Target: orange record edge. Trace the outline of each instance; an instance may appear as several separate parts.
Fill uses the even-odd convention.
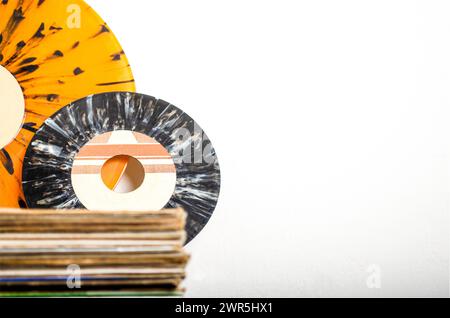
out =
[[[134,78],[126,56],[119,43],[107,25],[95,12],[91,7],[81,0],[11,0],[0,3],[0,64],[13,74],[21,87],[25,98],[25,118],[21,129],[15,139],[0,151],[0,207],[25,207],[21,184],[23,158],[27,147],[37,130],[46,119],[61,108],[80,98],[97,93],[123,91],[135,92]],[[111,186],[119,180],[127,163],[119,161],[105,167]]]

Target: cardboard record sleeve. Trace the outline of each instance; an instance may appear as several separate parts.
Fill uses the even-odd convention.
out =
[[[52,210],[36,210],[32,212],[16,209],[0,209],[0,297],[61,297],[120,296],[181,295],[182,291],[180,285],[185,276],[185,268],[190,256],[182,248],[186,236],[184,231],[186,215],[182,209],[134,212],[120,211],[97,211],[75,210],[58,211]],[[74,289],[70,286],[76,276],[80,286]],[[58,231],[55,224],[64,224],[65,231]]]

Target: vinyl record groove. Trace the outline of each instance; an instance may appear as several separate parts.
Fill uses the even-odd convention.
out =
[[[28,206],[32,208],[88,208],[78,197],[73,185],[75,157],[93,140],[112,132],[132,132],[136,138],[146,142],[145,138],[139,137],[141,134],[155,141],[165,148],[172,158],[176,168],[175,188],[165,205],[166,208],[183,207],[188,214],[187,225],[188,240],[192,240],[202,229],[211,217],[217,203],[220,189],[220,170],[216,154],[209,139],[191,117],[178,108],[164,101],[140,94],[116,92],[94,95],[77,101],[60,110],[48,119],[36,133],[26,153],[23,174],[23,188]],[[132,210],[146,209],[146,203],[138,200],[138,204],[132,207]],[[110,200],[100,195],[99,191],[91,191],[96,200]],[[159,167],[163,166],[160,161],[162,157],[150,159],[152,164],[156,162]],[[159,174],[172,172],[152,169],[152,173]],[[88,173],[92,173],[92,163],[86,162],[90,166]],[[86,182],[85,187],[92,187],[92,182]],[[109,149],[107,144],[101,144],[104,149]],[[157,190],[149,190],[148,201],[151,197],[151,192]],[[146,143],[144,149],[153,148]],[[134,147],[124,146],[124,150]],[[139,157],[139,152],[132,154]],[[99,174],[96,178],[102,178]]]

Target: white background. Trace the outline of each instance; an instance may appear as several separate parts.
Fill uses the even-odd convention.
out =
[[[242,296],[449,296],[449,257],[450,17],[450,1],[379,0],[375,1],[199,0],[88,0],[114,31],[125,49],[133,68],[139,92],[162,98],[184,109],[206,130],[218,153],[223,176],[220,202],[210,223],[188,248],[192,255],[186,283],[187,296],[235,297]],[[366,280],[374,274],[380,274],[381,288],[369,289]],[[374,263],[377,272],[366,271]]]

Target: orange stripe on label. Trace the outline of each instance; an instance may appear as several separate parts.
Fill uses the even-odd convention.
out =
[[[145,174],[158,173],[176,173],[176,169],[174,165],[150,165],[144,166]],[[72,174],[100,174],[103,166],[74,166],[72,169]],[[114,176],[111,180],[110,184],[116,185],[122,175],[123,174],[119,174]]]
[[[103,143],[107,143],[109,140],[112,134],[112,132],[108,132],[97,136],[92,139],[89,143],[90,144]]]
[[[162,156],[166,157],[171,155],[159,144],[132,144],[104,145],[88,144],[81,149],[77,156],[77,160],[83,157],[111,157],[116,155],[121,154],[127,155],[135,157],[150,156]]]
[[[131,156],[133,157],[140,160],[144,160],[151,159],[151,160],[156,159],[154,160],[159,159],[163,160],[168,159],[172,159],[172,157],[170,156]],[[115,157],[106,156],[104,157],[78,157],[75,159],[80,160],[87,160],[85,161],[94,160],[107,160]]]

